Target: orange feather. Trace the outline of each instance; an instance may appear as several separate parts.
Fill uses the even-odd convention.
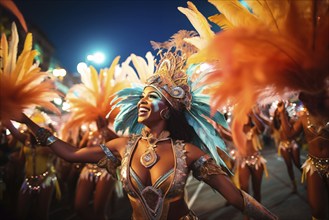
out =
[[[55,89],[54,83],[50,80],[47,79],[48,75],[46,72],[40,72],[40,69],[33,63],[34,59],[37,54],[36,50],[32,50],[32,34],[28,34],[25,41],[24,49],[16,61],[17,53],[18,36],[15,24],[12,24],[12,41],[8,43],[5,35],[3,34],[1,38],[1,47],[2,49],[0,55],[2,59],[0,71],[0,103],[1,101],[0,116],[1,119],[9,119],[13,118],[24,110],[38,106],[43,107],[60,115],[60,111],[50,102],[56,97],[58,97],[58,93]]]

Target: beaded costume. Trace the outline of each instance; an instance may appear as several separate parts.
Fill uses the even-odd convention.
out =
[[[247,167],[253,168],[257,170],[259,167],[263,166],[266,171],[266,159],[263,159],[265,158],[261,156],[260,152],[257,152],[252,155],[249,155],[245,157],[241,157],[239,158],[239,162],[241,166],[242,167],[249,166]]]
[[[153,75],[140,83],[132,84],[130,88],[124,89],[116,93],[116,97],[112,100],[113,108],[121,108],[114,121],[114,128],[116,132],[129,133],[130,137],[121,161],[117,159],[107,146],[100,145],[107,156],[100,160],[98,165],[107,169],[114,177],[116,168],[121,164],[121,174],[120,178],[124,188],[127,192],[133,209],[133,219],[167,219],[172,213],[171,207],[181,206],[186,208],[186,213],[181,213],[178,219],[199,219],[187,207],[184,197],[184,189],[190,167],[197,179],[205,181],[212,175],[227,175],[219,165],[226,167],[225,163],[217,152],[217,148],[228,154],[224,142],[212,124],[219,124],[229,130],[225,117],[219,111],[215,110],[211,113],[209,95],[204,94],[207,85],[199,85],[203,78],[209,72],[202,70],[201,65],[186,66],[186,48],[191,48],[182,40],[174,40],[180,38],[176,36],[167,42],[161,43],[151,42],[154,48],[159,50],[160,60]],[[164,130],[154,142],[148,137],[143,134],[144,124],[138,122],[138,103],[142,100],[143,92],[146,87],[151,87],[159,93],[170,105],[170,113],[180,113],[179,117],[182,117],[193,130],[193,138],[189,142],[205,151],[205,155],[195,161],[191,166],[187,168],[185,145],[183,141],[161,136]],[[140,164],[146,168],[152,167],[157,161],[158,156],[154,151],[157,142],[170,139],[174,160],[173,167],[155,181],[153,185],[145,186],[131,163],[137,144],[141,138],[146,139],[148,143],[147,150],[140,156]],[[242,197],[253,204],[257,203],[249,199],[242,194]],[[267,215],[263,218],[275,219],[275,215]],[[163,120],[168,120],[170,116],[162,116],[160,111],[160,115]],[[143,72],[138,72],[140,79],[144,78]],[[256,210],[264,214],[262,209]],[[245,205],[246,211],[250,207]],[[185,33],[180,31],[177,35]]]
[[[104,179],[109,180],[110,178],[110,176],[108,172],[104,169],[100,168],[96,165],[95,164],[91,164],[87,163],[83,168],[80,174],[79,180],[82,179],[97,183],[100,180]]]
[[[22,149],[24,153],[26,162],[25,165],[25,178],[21,186],[21,191],[24,193],[39,193],[42,189],[50,186],[54,186],[56,190],[56,197],[59,199],[61,196],[61,192],[59,187],[59,183],[57,178],[55,169],[53,163],[54,156],[52,154],[43,152],[48,149],[41,146],[31,147],[28,141]]]
[[[327,179],[328,181],[329,177],[329,158],[318,158],[309,154],[307,159],[302,166],[303,170],[302,177],[302,183],[307,178],[307,174],[310,173],[311,176],[315,171],[316,171],[320,177],[324,180]]]
[[[278,153],[279,157],[281,154],[281,150],[291,152],[293,150],[298,149],[298,147],[297,143],[293,140],[291,141],[288,140],[284,141],[280,141],[278,148]]]
[[[316,171],[321,178],[325,180],[325,179],[329,179],[329,158],[320,158],[310,154],[308,154],[308,158],[307,159],[302,166],[303,170],[302,177],[302,182],[307,178],[308,172],[311,175]],[[306,116],[307,124],[307,133],[310,138],[309,142],[311,142],[317,139],[319,146],[328,147],[327,145],[329,137],[329,122],[328,122],[323,126],[317,126],[315,125],[311,122],[309,114],[307,112]]]
[[[184,57],[174,53],[168,52],[162,56],[156,73],[147,79],[144,86],[137,86],[119,91],[114,101],[120,100],[113,106],[122,108],[115,120],[114,130],[124,132],[128,129],[129,133],[132,133],[128,141],[122,161],[119,161],[105,145],[101,145],[107,157],[99,161],[98,165],[107,169],[114,176],[116,175],[115,170],[121,163],[121,168],[120,179],[127,193],[133,209],[132,219],[146,219],[163,220],[167,219],[171,205],[175,206],[175,203],[183,203],[186,208],[187,206],[184,200],[184,189],[189,172],[187,165],[185,152],[185,145],[183,141],[178,140],[174,140],[167,136],[160,134],[156,142],[149,141],[150,136],[146,135],[142,124],[137,124],[137,118],[138,114],[136,106],[140,99],[144,88],[148,86],[157,90],[168,102],[173,109],[183,112],[185,117],[189,124],[194,129],[197,134],[193,140],[196,145],[204,148],[213,157],[205,156],[196,161],[192,169],[195,176],[200,180],[205,180],[211,175],[219,174],[226,175],[215,161],[224,165],[224,163],[217,153],[216,146],[225,151],[225,146],[223,141],[210,123],[204,118],[206,117],[219,123],[226,128],[228,127],[222,114],[216,111],[213,117],[210,113],[210,109],[208,96],[202,94],[202,87],[193,90],[194,85],[184,67],[185,61]],[[158,140],[170,140],[174,159],[173,167],[160,177],[151,186],[145,186],[139,176],[131,165],[131,161],[139,141],[145,137],[149,144],[156,144]],[[153,161],[157,157],[151,148],[145,155],[143,154],[140,161],[143,166],[149,167],[148,160]],[[191,210],[179,217],[181,220],[198,219]],[[151,167],[157,162],[150,162]]]
[[[185,144],[181,141],[177,140],[175,141],[171,140],[173,153],[175,160],[175,166],[165,174],[159,177],[155,183],[151,186],[144,186],[142,182],[130,164],[132,155],[141,137],[140,135],[132,135],[129,140],[125,150],[125,155],[121,162],[121,180],[130,200],[133,210],[133,215],[132,219],[167,219],[167,214],[171,203],[180,200],[184,198],[184,189],[188,175],[188,170],[186,162],[185,149]],[[198,180],[206,180],[212,175],[227,175],[214,161],[210,156],[206,155],[195,161],[192,166],[193,174]],[[115,174],[114,170],[119,166],[118,160],[106,147],[102,145],[102,148],[105,152],[107,156],[97,164],[101,167],[107,167],[110,173]],[[191,210],[187,215],[180,218],[182,220],[189,220],[198,219]]]

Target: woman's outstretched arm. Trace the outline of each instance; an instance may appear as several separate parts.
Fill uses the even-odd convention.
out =
[[[269,211],[252,197],[243,191],[238,189],[232,182],[227,175],[222,169],[210,156],[205,154],[205,153],[195,146],[188,143],[186,146],[188,163],[190,168],[193,172],[194,177],[201,181],[203,181],[217,191],[231,204],[245,214],[256,219],[273,220],[278,218]]]
[[[225,174],[216,174],[214,175],[210,175],[207,179],[203,180],[205,182],[217,191],[232,205],[238,209],[246,215],[255,219],[264,220],[272,220],[279,219],[275,215],[265,208],[265,207],[244,191],[238,189]]]
[[[45,143],[41,144],[48,146],[54,151],[56,155],[67,161],[72,162],[93,163],[97,163],[104,155],[103,150],[99,147],[82,148],[80,149],[53,136],[50,132],[34,123],[31,119],[24,114],[23,114],[14,119],[14,120],[27,125],[28,127],[36,137],[38,140],[43,139]]]

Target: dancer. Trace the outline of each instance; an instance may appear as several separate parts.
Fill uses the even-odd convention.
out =
[[[106,122],[105,117],[111,110],[112,105],[111,103],[114,93],[125,87],[128,83],[123,79],[114,78],[115,68],[118,64],[120,57],[115,57],[109,69],[101,69],[98,73],[94,67],[85,65],[79,67],[79,71],[81,75],[81,83],[73,86],[68,92],[65,97],[66,101],[70,103],[71,107],[70,116],[68,120],[61,129],[61,133],[64,140],[72,139],[73,145],[79,145],[79,149],[91,148],[96,145],[104,144],[104,142],[119,137],[113,132],[103,128],[107,127],[109,121],[113,122],[114,118],[117,114],[114,109]],[[82,169],[75,190],[74,208],[81,219],[90,219],[94,218],[101,219],[106,219],[108,203],[111,197],[116,182],[108,173],[105,169],[97,167],[97,165],[92,163],[80,164]],[[89,127],[78,144],[80,130],[82,126]],[[102,127],[97,131],[91,132],[90,130],[95,128],[95,121]],[[89,205],[91,198],[94,202],[91,210]],[[73,171],[76,170],[74,166],[70,169]]]
[[[325,219],[328,217],[326,211],[328,207],[329,177],[329,121],[328,123],[329,118],[321,117],[317,112],[312,110],[324,104],[325,100],[319,99],[314,100],[313,94],[311,97],[302,93],[300,98],[303,100],[305,105],[310,107],[307,113],[299,118],[293,125],[290,124],[287,117],[283,103],[278,104],[278,109],[284,132],[290,137],[293,137],[303,131],[308,144],[308,157],[302,167],[303,169],[302,181],[307,180],[307,186],[308,198],[312,213],[313,219]],[[325,91],[322,92],[322,99],[325,95]],[[322,111],[320,108],[318,111]]]
[[[87,163],[83,168],[80,174],[75,193],[75,198],[74,207],[81,219],[107,219],[106,213],[106,209],[110,201],[115,184],[115,180],[110,175],[104,168],[100,168],[95,164]],[[103,138],[97,130],[93,132],[89,132],[88,139],[85,147],[92,147],[100,144],[104,144]],[[93,207],[91,211],[89,208],[89,203],[92,197],[93,199]]]
[[[274,113],[273,122],[272,120],[273,124],[272,128],[278,131],[280,135],[280,141],[278,145],[278,152],[283,158],[285,162],[289,176],[290,180],[292,184],[292,192],[296,192],[297,190],[297,185],[295,177],[293,168],[293,164],[296,166],[299,171],[301,171],[300,156],[300,151],[299,147],[296,142],[293,138],[289,138],[285,132],[284,131],[281,125],[280,115],[278,109],[276,109]],[[290,121],[291,121],[287,111],[285,111],[285,113]]]
[[[6,126],[14,137],[23,144],[22,150],[25,163],[24,170],[24,180],[21,186],[18,197],[17,208],[16,214],[18,219],[26,219],[30,217],[38,219],[48,219],[50,206],[54,190],[55,190],[57,199],[61,199],[61,194],[55,171],[54,164],[55,156],[51,150],[51,149],[43,147],[38,144],[31,132],[27,130],[22,133],[16,129],[10,121],[2,121]]]
[[[276,219],[276,217],[245,192],[239,190],[234,186],[220,166],[216,165],[215,161],[222,162],[217,153],[216,146],[223,147],[222,141],[211,125],[203,117],[208,117],[218,122],[224,118],[218,111],[212,118],[204,95],[198,97],[199,90],[193,90],[190,79],[187,78],[184,67],[184,58],[168,51],[162,58],[158,67],[156,74],[149,78],[145,87],[138,87],[121,90],[117,95],[120,101],[116,104],[122,108],[116,119],[114,126],[116,130],[124,131],[127,129],[136,135],[114,139],[99,148],[95,147],[78,149],[58,139],[45,130],[34,123],[24,114],[14,119],[20,122],[24,123],[32,130],[40,142],[47,145],[59,156],[73,162],[79,161],[92,163],[99,162],[100,166],[108,168],[111,173],[121,164],[121,180],[128,195],[133,208],[133,219],[197,219],[194,213],[188,209],[184,199],[184,188],[188,172],[192,169],[196,178],[204,181],[220,193],[233,205],[247,215],[260,219]],[[195,145],[191,141],[200,145],[208,154]],[[105,151],[107,156],[101,160]]]
[[[249,193],[249,183],[251,179],[253,193],[253,197],[259,202],[261,202],[261,186],[264,170],[267,177],[266,161],[261,155],[260,150],[262,149],[262,145],[259,136],[264,130],[264,126],[260,118],[252,111],[247,115],[247,121],[243,127],[243,131],[246,136],[246,148],[242,152],[240,147],[237,152],[238,156],[238,170],[236,174],[239,178],[239,184],[241,189]],[[249,219],[247,216],[243,219]]]

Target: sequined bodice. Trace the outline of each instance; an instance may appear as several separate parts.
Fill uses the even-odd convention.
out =
[[[306,128],[305,130],[306,138],[309,144],[311,144],[311,148],[309,149],[309,153],[313,155],[315,155],[319,157],[328,157],[329,149],[328,151],[329,133],[329,122],[324,123],[323,126],[318,126],[312,123],[310,119],[309,115],[306,115]],[[313,151],[314,149],[318,149],[318,151]],[[320,154],[318,153],[321,152]]]
[[[174,167],[158,178],[156,182],[151,186],[144,186],[142,182],[134,170],[130,166],[132,155],[141,137],[136,135],[130,138],[126,147],[125,155],[122,160],[121,173],[121,179],[124,188],[128,194],[133,207],[140,206],[140,209],[134,209],[133,218],[140,219],[138,218],[149,219],[166,219],[167,214],[170,202],[175,201],[184,197],[184,188],[188,174],[184,145],[183,141],[172,141],[172,145],[175,161]]]

